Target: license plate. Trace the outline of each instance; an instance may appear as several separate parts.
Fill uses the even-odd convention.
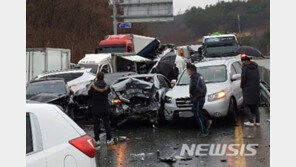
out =
[[[179,112],[179,117],[189,118],[194,116],[194,114],[190,111],[185,111],[183,112]]]

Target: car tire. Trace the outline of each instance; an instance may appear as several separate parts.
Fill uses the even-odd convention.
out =
[[[237,108],[236,103],[234,98],[232,97],[230,100],[228,110],[228,119],[231,124],[236,124],[237,122]]]

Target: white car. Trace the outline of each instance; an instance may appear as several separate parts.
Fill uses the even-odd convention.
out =
[[[46,78],[60,78],[64,79],[67,84],[73,92],[75,92],[86,87],[84,86],[95,80],[96,76],[92,73],[90,71],[92,70],[89,68],[87,69],[77,69],[62,71],[58,71],[50,72],[38,75],[32,80],[38,80]]]
[[[33,103],[27,102],[26,107],[26,166],[29,167],[95,167],[96,165],[95,157],[96,153],[95,145],[93,139],[89,136],[74,122],[56,106],[51,104]]]
[[[210,59],[200,62],[196,63],[197,71],[203,76],[206,83],[207,88],[207,92],[203,109],[213,118],[219,118],[223,117],[228,116],[234,120],[236,119],[236,114],[237,108],[241,107],[243,103],[242,89],[240,87],[241,69],[241,65],[239,59],[235,57],[230,58],[220,58]],[[192,108],[192,103],[189,96],[189,88],[190,78],[188,75],[186,70],[184,70],[180,77],[178,81],[172,89],[166,93],[165,100],[165,109],[164,113],[166,120],[171,121],[181,118],[186,118],[195,117],[191,110]]]

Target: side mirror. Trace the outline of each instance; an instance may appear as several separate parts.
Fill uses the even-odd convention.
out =
[[[234,74],[233,76],[232,74],[231,81],[235,81],[241,78],[241,74]]]
[[[174,79],[171,81],[171,87],[175,87],[173,86],[175,85],[177,81]]]

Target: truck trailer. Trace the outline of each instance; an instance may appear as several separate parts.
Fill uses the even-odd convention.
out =
[[[28,82],[38,75],[46,72],[64,70],[70,69],[70,64],[71,54],[70,49],[49,48],[27,48],[26,51],[26,82]]]

